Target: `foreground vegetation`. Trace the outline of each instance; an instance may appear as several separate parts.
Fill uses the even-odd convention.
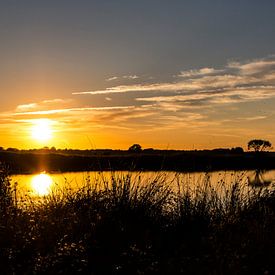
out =
[[[21,201],[10,182],[8,175],[2,169],[0,177],[0,269],[2,274],[73,274],[77,273],[98,274],[262,274],[274,274],[275,236],[275,189],[252,188],[250,193],[243,192],[242,179],[237,177],[230,190],[224,190],[223,195],[212,188],[210,178],[206,175],[201,185],[193,191],[185,183],[179,182],[177,190],[172,190],[162,173],[145,184],[140,177],[122,176],[114,176],[100,184],[88,178],[84,187],[77,192],[73,192],[69,189],[56,191],[46,198],[39,200],[28,198]]]

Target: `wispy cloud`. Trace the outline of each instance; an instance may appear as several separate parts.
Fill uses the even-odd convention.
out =
[[[134,74],[135,75],[124,75],[120,77],[118,76],[113,76],[109,78],[106,79],[106,81],[111,82],[109,81],[114,81],[122,79],[133,80],[141,78],[139,76]]]
[[[28,103],[30,104],[25,104],[19,105],[17,106],[17,110],[20,111],[30,110],[36,108],[37,106],[37,104],[35,103]]]
[[[135,75],[124,75],[123,78],[126,79],[134,80],[135,79],[139,79],[139,76]]]
[[[71,105],[73,103],[73,99],[61,99],[57,98],[59,99],[44,100],[44,101],[30,103],[19,105],[16,108],[16,112],[34,111],[39,110],[39,111],[53,109],[57,107],[58,106],[59,108],[61,104],[64,107]]]
[[[152,128],[157,127],[188,127],[194,129],[198,127],[207,127],[210,125],[214,125],[218,126],[223,123],[219,117],[220,108],[227,108],[232,115],[235,111],[236,118],[235,122],[242,123],[250,121],[264,120],[266,116],[255,113],[247,116],[247,118],[242,120],[236,119],[241,110],[232,108],[237,104],[248,103],[255,103],[263,100],[275,98],[275,57],[261,59],[244,62],[230,62],[222,68],[214,68],[208,67],[180,72],[177,79],[173,78],[173,81],[167,82],[160,82],[147,84],[143,83],[113,86],[105,89],[74,93],[74,95],[106,95],[104,96],[112,95],[113,98],[120,94],[124,94],[135,107],[122,113],[106,114],[105,118],[111,120],[115,118],[117,122],[127,124],[136,117],[135,122],[136,124],[140,113],[144,113],[145,117],[140,123]],[[228,123],[234,123],[231,119]],[[117,120],[119,116],[121,120]]]
[[[105,80],[108,81],[113,81],[118,79],[120,77],[114,76],[112,77],[111,77]]]
[[[254,116],[243,118],[244,120],[251,121],[260,120],[267,119],[267,116],[262,116],[264,115],[260,116]]]
[[[246,63],[234,62],[230,62],[227,67],[230,68],[236,69],[243,75],[251,75],[258,74],[258,73],[262,74],[266,72],[270,72],[272,69],[274,73],[275,67],[275,60],[261,59],[263,60],[257,60]]]
[[[185,77],[187,78],[201,76],[206,75],[218,73],[223,71],[222,70],[218,70],[213,68],[206,67],[197,70],[181,71],[178,77]]]
[[[33,111],[19,112],[15,112],[11,115],[16,116],[20,116],[25,115],[23,116],[32,115],[47,115],[65,113],[74,112],[93,111],[100,111],[113,110],[130,109],[135,107],[133,106],[112,106],[110,107],[80,107],[60,109],[56,109],[41,111]]]
[[[123,85],[111,87],[103,90],[88,91],[82,92],[74,92],[71,94],[76,95],[83,95],[88,94],[92,95],[109,94],[121,93],[138,92],[150,92],[157,91],[155,92],[172,91],[191,90],[195,90],[201,88],[194,83],[190,82],[176,82],[174,83],[158,83],[146,85],[141,84],[133,85]]]
[[[194,99],[203,98],[228,96],[235,97],[232,101],[237,102],[238,95],[240,100],[240,101],[249,100],[259,100],[271,97],[274,97],[275,77],[275,61],[273,56],[269,59],[265,59],[247,62],[246,63],[234,62],[230,62],[223,69],[208,68],[208,67],[196,70],[184,71],[177,75],[180,77],[178,81],[168,82],[164,82],[149,84],[122,85],[110,87],[103,90],[96,90],[72,93],[75,95],[81,95],[88,94],[92,95],[128,93],[147,93],[149,98],[152,100],[150,93],[155,92],[154,96],[157,102],[161,96],[162,100],[163,98],[161,94],[167,92],[171,94],[167,96],[167,100],[170,101],[169,96],[176,99],[183,98]]]

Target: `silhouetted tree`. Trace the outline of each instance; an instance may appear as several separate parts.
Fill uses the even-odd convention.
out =
[[[133,144],[133,145],[129,147],[128,151],[135,152],[141,152],[142,150],[142,149],[141,145],[137,144]]]
[[[248,150],[255,150],[253,151],[257,152],[265,151],[271,148],[272,146],[272,145],[269,141],[265,140],[257,139],[253,139],[255,140],[250,140],[248,143]]]

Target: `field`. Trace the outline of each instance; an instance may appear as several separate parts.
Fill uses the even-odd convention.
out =
[[[172,191],[161,173],[144,184],[140,184],[137,178],[131,178],[130,176],[114,177],[98,186],[87,178],[84,187],[76,192],[58,190],[44,198],[37,200],[26,197],[24,202],[18,199],[15,188],[11,185],[8,174],[2,169],[0,175],[0,267],[2,274],[73,274],[77,273],[88,274],[274,274],[275,236],[275,195],[274,188],[252,188],[249,193],[243,193],[242,178],[237,179],[222,197],[212,186],[211,179],[206,175],[199,187],[191,191],[184,182],[179,182],[177,191]]]

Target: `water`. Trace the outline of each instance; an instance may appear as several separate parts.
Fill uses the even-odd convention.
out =
[[[245,171],[237,172],[231,171],[223,172],[225,171],[212,172],[207,174],[202,172],[186,173],[164,172],[131,172],[125,171],[123,172],[77,172],[71,173],[51,174],[44,172],[39,174],[25,175],[15,175],[11,177],[12,184],[17,186],[17,193],[22,197],[26,195],[36,197],[46,196],[55,190],[64,190],[68,189],[73,190],[77,190],[88,183],[92,185],[102,186],[110,181],[111,177],[121,178],[129,175],[133,178],[133,182],[139,182],[139,184],[145,184],[156,179],[163,180],[171,186],[174,190],[183,189],[186,187],[194,188],[205,183],[206,178],[209,177],[213,187],[217,189],[223,189],[228,188],[237,181],[246,186],[248,185],[248,178],[252,179],[255,173],[251,171]],[[274,186],[275,180],[275,170],[271,170],[263,174],[264,180],[270,181],[272,186]]]

